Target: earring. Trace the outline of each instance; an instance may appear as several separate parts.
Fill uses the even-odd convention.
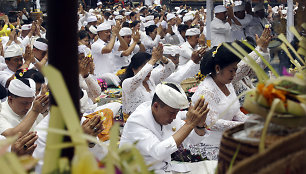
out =
[[[219,74],[219,71],[215,72],[218,74]]]

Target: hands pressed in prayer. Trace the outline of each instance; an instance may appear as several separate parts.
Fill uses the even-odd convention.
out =
[[[47,110],[49,106],[49,96],[44,94],[42,95],[41,95],[35,98],[34,102],[33,103],[32,111],[36,112],[37,113],[41,113]]]
[[[0,39],[0,56],[4,56],[4,51],[2,41],[2,39]]]
[[[234,17],[233,7],[232,6],[228,6],[230,7],[227,7],[227,14],[230,19],[233,19]]]
[[[161,35],[162,31],[163,30],[161,24],[157,29],[157,35]]]
[[[133,33],[133,41],[137,43],[140,42],[140,35],[138,31],[136,31],[134,35]]]
[[[265,28],[262,33],[261,37],[259,38],[257,34],[256,35],[255,34],[256,40],[257,47],[258,45],[263,52],[267,52],[267,50],[270,40],[272,39],[271,30],[270,28]]]
[[[202,34],[200,35],[198,41],[200,45],[201,46],[205,46],[206,45],[205,42],[205,36],[202,32],[201,29],[204,30],[203,29],[202,25],[200,28],[201,28],[200,31],[201,31]]]
[[[91,61],[92,63],[92,58],[86,57],[82,57],[79,61],[79,69],[80,73],[82,76],[82,77],[86,78],[90,73],[92,67],[90,65]]]
[[[186,123],[194,127],[199,126],[197,127],[202,127],[206,126],[205,120],[206,121],[207,114],[209,111],[209,109],[207,107],[208,103],[205,103],[205,101],[204,97],[201,97],[195,104],[194,106],[190,106],[188,110],[187,115]]]
[[[169,21],[168,24],[168,29],[167,27],[166,32],[172,35],[174,34],[173,29],[172,31],[172,27]]]
[[[149,64],[153,65],[164,56],[162,56],[163,54],[163,46],[160,42],[158,45],[158,46],[153,48],[152,52],[152,56],[149,62],[147,63],[151,63]]]
[[[117,21],[116,24],[112,29],[112,33],[115,33],[118,37],[119,33],[120,29],[121,29],[121,25],[120,21]]]
[[[34,62],[34,55],[30,45],[27,45],[26,48],[24,56],[23,55],[25,63],[29,65],[30,63]]]
[[[208,47],[204,47],[198,50],[194,51],[193,52],[191,58],[191,59],[195,64],[199,64],[199,63],[201,60],[206,51],[206,48]]]
[[[37,146],[38,145],[34,144],[38,137],[36,133],[37,132],[28,132],[28,133],[21,137],[20,138],[21,133],[17,133],[19,134],[19,138],[17,139],[15,143],[13,143],[11,147],[11,151],[16,153],[18,156],[27,155],[32,155],[34,151]]]

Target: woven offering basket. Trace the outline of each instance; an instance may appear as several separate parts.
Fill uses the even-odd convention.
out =
[[[225,131],[223,134],[220,146],[219,156],[218,165],[218,174],[221,174],[226,173],[230,165],[232,159],[236,151],[239,144],[240,144],[240,146],[239,151],[234,164],[236,164],[241,161],[257,153],[258,153],[258,143],[256,143],[244,141],[237,140],[232,137],[233,134],[240,131],[244,129],[244,124],[243,124],[241,125],[240,125]]]
[[[240,162],[233,166],[232,170],[227,173],[232,174],[239,174],[243,173],[254,174],[269,174],[273,173],[282,174],[297,174],[306,173],[306,128],[298,132],[292,134],[282,139],[276,143],[272,145],[262,153],[254,155]]]

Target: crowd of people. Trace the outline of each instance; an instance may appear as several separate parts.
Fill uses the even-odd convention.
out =
[[[82,118],[81,125],[85,133],[100,138],[107,134],[100,116],[85,117],[100,110],[109,118],[113,118],[121,107],[125,122],[121,137],[120,145],[137,142],[136,146],[144,157],[147,164],[153,164],[150,169],[160,172],[171,171],[171,154],[178,150],[181,146],[210,160],[218,160],[218,155],[222,132],[246,121],[248,117],[241,109],[244,99],[236,100],[239,95],[255,86],[256,75],[249,65],[225,47],[223,43],[237,43],[264,69],[266,65],[256,53],[244,45],[240,40],[246,40],[268,61],[270,61],[270,51],[268,46],[275,32],[271,29],[277,18],[286,18],[286,8],[279,6],[265,8],[264,4],[260,3],[252,7],[250,3],[236,1],[231,6],[217,5],[212,9],[214,14],[209,30],[206,26],[206,14],[207,10],[203,8],[193,9],[185,5],[170,10],[165,6],[153,4],[146,5],[126,6],[122,4],[116,4],[110,8],[105,8],[101,2],[97,3],[97,8],[87,10],[80,4],[78,11],[78,54],[79,70],[80,98]],[[18,135],[18,139],[9,149],[19,155],[31,154],[40,160],[36,169],[39,173],[43,162],[47,133],[38,128],[48,128],[50,113],[48,81],[41,72],[42,67],[48,64],[48,30],[42,17],[32,19],[25,9],[14,21],[5,14],[0,21],[0,89],[1,95],[0,128],[1,139],[12,136]],[[116,102],[98,106],[95,99],[100,96],[102,91],[97,79],[103,79],[108,85],[122,88],[122,104]],[[192,96],[190,102],[180,84],[186,79],[193,77],[200,72],[206,76]],[[89,148],[93,151],[97,158],[101,159],[106,153],[101,147],[89,142]],[[207,42],[206,33],[211,31],[211,42]],[[300,8],[296,3],[294,10]]]

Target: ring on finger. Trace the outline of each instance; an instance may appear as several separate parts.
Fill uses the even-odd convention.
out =
[[[45,103],[41,103],[42,107],[46,106],[45,105]]]
[[[25,151],[28,147],[26,144],[24,144],[23,148]]]
[[[98,129],[95,127],[93,128],[94,132],[97,132]]]

